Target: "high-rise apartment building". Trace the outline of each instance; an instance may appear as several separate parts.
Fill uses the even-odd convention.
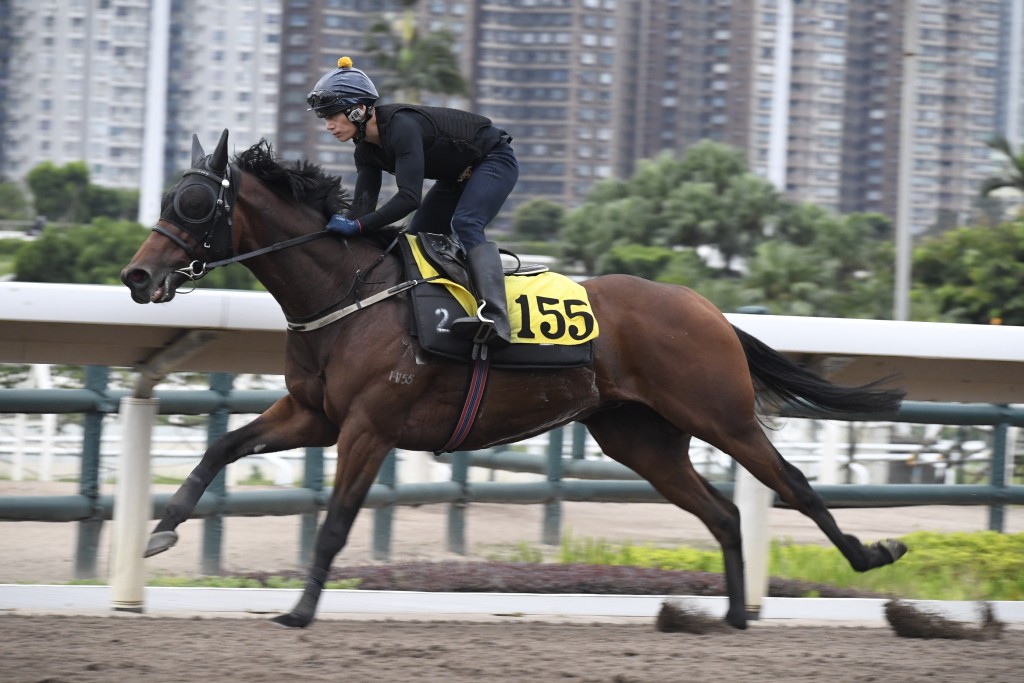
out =
[[[660,0],[652,3],[632,2],[628,4],[626,21],[631,30],[626,37],[624,68],[618,90],[627,103],[626,127],[615,136],[622,141],[617,172],[620,177],[629,177],[638,159],[650,158],[664,151],[680,152],[704,138],[747,150],[751,133],[749,127],[751,102],[750,89],[753,44],[751,12],[732,12],[727,2],[716,6],[679,0]]]
[[[351,56],[355,66],[379,81],[373,58],[367,43],[370,26],[383,19],[394,22],[396,31],[404,15],[403,4],[397,0],[284,0],[281,39],[282,50],[278,96],[279,103],[277,153],[285,159],[308,159],[341,176],[345,187],[351,191],[354,185],[353,149],[351,145],[343,146],[325,131],[324,123],[307,110],[306,96],[323,74],[335,68],[340,56]],[[416,7],[416,24],[433,31],[445,29],[457,36],[452,48],[461,55],[461,68],[472,88],[474,62],[469,58],[474,42],[472,29],[475,2],[430,2],[423,0]],[[467,106],[472,97],[447,99],[427,94],[425,104],[459,106]],[[396,93],[381,92],[381,103],[395,100]]]
[[[704,49],[708,58],[703,69],[728,74],[703,91],[713,99],[718,91],[729,93],[727,108],[744,113],[740,120],[719,112],[711,117],[746,126],[746,139],[733,133],[723,137],[705,129],[700,134],[744,147],[752,170],[767,177],[772,144],[784,144],[784,189],[789,200],[813,202],[840,212],[876,211],[896,216],[900,144],[912,145],[911,229],[919,232],[938,222],[970,221],[981,180],[994,171],[986,141],[997,131],[998,56],[1000,49],[999,17],[1004,3],[997,0],[954,1],[918,0],[918,67],[912,111],[902,112],[904,3],[887,0],[844,1],[830,0],[763,0],[756,2],[721,1],[691,9],[715,26],[714,45]],[[788,64],[784,141],[772,137],[771,118],[775,101],[776,68]],[[734,56],[742,44],[751,48],[745,74],[722,62],[726,52]],[[913,117],[913,138],[900,141],[903,114]],[[735,26],[741,15],[749,18],[749,26]],[[732,31],[721,22],[734,21]]]
[[[513,198],[542,197],[567,205],[578,204],[593,182],[615,176],[621,150],[616,134],[630,126],[630,103],[618,93],[633,67],[627,63],[628,37],[620,28],[628,25],[628,3],[604,0],[521,3],[480,1],[476,21],[476,109],[511,132],[521,167],[521,181]]]
[[[1022,14],[1022,0],[919,0],[916,92],[910,112],[902,112],[904,3],[893,0],[714,0],[421,0],[413,11],[420,31],[448,30],[470,90],[462,98],[425,94],[426,104],[465,107],[488,116],[511,133],[523,172],[509,207],[539,196],[570,207],[580,204],[595,181],[631,175],[638,161],[666,150],[678,154],[705,138],[744,149],[752,170],[773,180],[791,200],[813,202],[840,212],[877,211],[895,217],[901,144],[912,152],[912,221],[917,231],[941,221],[969,221],[980,181],[996,169],[985,141],[1015,120],[1020,128],[1022,37],[1006,27]],[[370,26],[382,19],[399,22],[405,7],[396,0],[170,0],[165,172],[172,175],[187,165],[192,131],[209,145],[226,126],[236,150],[267,136],[282,157],[310,159],[353,183],[352,148],[337,143],[306,109],[305,96],[318,78],[346,54],[381,82],[367,39]],[[0,139],[0,174],[20,179],[38,162],[86,160],[97,184],[137,188],[140,170],[150,0],[10,0],[4,5],[11,40],[0,43],[0,109],[6,121]],[[913,118],[913,137],[901,142],[903,114]],[[382,92],[382,102],[397,100],[399,93]]]
[[[750,139],[747,149],[751,168],[760,175],[766,176],[771,140],[770,123],[774,101],[773,87],[779,63],[789,63],[785,155],[784,191],[793,199],[812,202],[835,210],[839,210],[846,109],[846,79],[850,57],[848,38],[849,24],[847,2],[819,2],[795,3],[787,26],[780,26],[781,16],[779,3],[765,2],[751,15],[754,23],[751,78],[748,84],[752,115],[748,121]],[[779,54],[781,39],[792,49],[788,55]],[[789,31],[784,40],[779,31]]]
[[[115,187],[137,187],[140,172],[149,2],[145,0],[11,0],[8,69],[2,175],[21,179],[36,165],[47,160],[59,165],[84,160],[95,183]]]
[[[7,55],[6,93],[0,101],[6,121],[0,141],[0,175],[22,179],[35,165],[48,160],[58,165],[85,160],[94,184],[135,189],[140,184],[146,99],[151,0],[9,0],[10,39],[0,50]],[[223,128],[230,128],[235,146],[247,146],[264,136],[273,138],[276,128],[281,0],[171,0],[168,78],[166,88],[167,125],[165,171],[170,174],[188,167],[191,134],[196,131],[207,145],[215,141]]]
[[[6,1],[0,2],[0,180],[4,179],[5,157],[7,147],[5,140],[7,136],[9,103],[9,75],[11,52],[10,47],[12,43],[11,18],[11,3]]]
[[[190,167],[191,135],[196,132],[208,150],[215,144],[224,128],[229,128],[231,149],[243,150],[263,138],[276,141],[278,105],[278,83],[281,49],[282,0],[174,0],[171,9],[171,33],[167,90],[167,129],[165,170],[170,175]]]

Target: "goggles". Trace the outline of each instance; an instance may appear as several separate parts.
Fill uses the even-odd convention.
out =
[[[306,101],[319,118],[323,118],[334,115],[340,111],[348,112],[354,105],[349,101],[343,95],[332,90],[314,90],[307,96]]]

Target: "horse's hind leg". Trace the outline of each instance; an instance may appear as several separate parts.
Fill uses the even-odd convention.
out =
[[[148,543],[144,556],[149,557],[169,549],[177,542],[176,528],[190,517],[202,495],[219,472],[229,464],[245,456],[258,452],[264,453],[280,451],[303,446],[334,444],[338,428],[321,415],[304,410],[294,402],[290,396],[284,396],[252,422],[217,439],[204,454],[201,460],[170,500]]]
[[[907,548],[902,542],[890,539],[874,543],[869,546],[864,545],[857,537],[843,533],[821,498],[812,488],[802,472],[783,458],[762,430],[752,414],[745,425],[730,425],[715,429],[712,434],[698,436],[730,455],[760,481],[778,493],[782,500],[814,521],[846,558],[854,570],[861,572],[893,563],[905,554]]]
[[[693,467],[688,454],[690,436],[681,432],[665,419],[647,407],[636,404],[629,404],[593,415],[584,422],[605,453],[635,471],[649,481],[667,500],[697,516],[707,526],[722,548],[725,570],[726,587],[729,603],[726,621],[736,628],[746,628],[745,594],[739,511],[735,505],[707,482]]]

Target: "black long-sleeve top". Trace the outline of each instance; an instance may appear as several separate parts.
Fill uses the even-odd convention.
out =
[[[357,144],[354,157],[357,171],[354,202],[350,217],[358,218],[364,231],[371,231],[399,221],[418,208],[421,201],[423,181],[427,179],[456,182],[462,173],[477,162],[502,139],[511,139],[505,132],[491,125],[489,119],[457,110],[405,105],[381,105],[375,110],[380,138],[379,145],[365,141]],[[395,174],[397,192],[387,203],[375,210],[382,184],[382,170]]]

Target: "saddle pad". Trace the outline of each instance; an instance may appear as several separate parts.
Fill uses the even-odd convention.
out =
[[[532,368],[573,367],[591,364],[592,356],[591,342],[599,335],[598,325],[590,306],[586,290],[564,276],[549,272],[530,276],[506,276],[505,280],[513,342],[509,347],[491,351],[492,366],[501,367]],[[458,360],[469,361],[473,343],[450,334],[451,321],[476,311],[475,299],[466,289],[445,278],[440,278],[429,283],[418,285],[410,290],[413,307],[413,332],[425,350]],[[409,277],[434,277],[438,273],[419,253],[417,241],[408,235],[403,250]]]

